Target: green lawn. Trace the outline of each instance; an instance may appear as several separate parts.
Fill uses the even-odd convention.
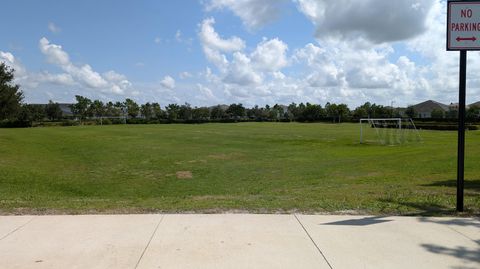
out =
[[[0,214],[20,213],[177,212],[221,212],[225,211],[334,213],[409,214],[438,215],[453,214],[455,205],[456,151],[456,132],[422,131],[423,143],[412,143],[400,146],[384,146],[377,144],[359,145],[359,124],[242,123],[238,124],[94,126],[17,129],[0,129]],[[467,132],[466,168],[466,210],[469,215],[480,215],[480,131]]]

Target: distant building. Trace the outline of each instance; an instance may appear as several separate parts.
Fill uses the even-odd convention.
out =
[[[69,117],[74,117],[74,115],[72,111],[71,106],[75,104],[65,103],[58,103],[59,106],[62,112],[62,117],[68,118]],[[43,108],[44,108],[48,105],[46,104],[30,104],[33,105],[40,106]]]
[[[451,110],[458,111],[459,105],[458,103],[451,103],[449,106],[449,110]]]
[[[432,100],[428,100],[428,101],[423,102],[412,106],[417,115],[418,118],[431,118],[432,112],[435,110],[444,111],[442,112],[447,112],[450,110],[450,106],[445,104],[440,103]],[[457,107],[458,109],[458,104]]]
[[[62,111],[62,116],[65,117],[74,117],[74,115],[72,111],[71,106],[75,104],[63,103],[59,103],[60,108]]]
[[[474,107],[474,106],[478,108],[480,108],[480,101],[473,103],[467,106],[470,108],[470,107]]]

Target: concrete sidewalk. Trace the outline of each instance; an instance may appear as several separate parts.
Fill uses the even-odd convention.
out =
[[[435,218],[389,217],[283,215],[245,215],[227,214],[223,215],[117,215],[67,216],[0,216],[0,268],[138,268],[334,268],[436,268],[458,268],[469,269],[480,268],[480,220],[472,218]]]

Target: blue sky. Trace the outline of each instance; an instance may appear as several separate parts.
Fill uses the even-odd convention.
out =
[[[304,102],[324,104],[328,102],[346,103],[353,108],[367,101],[388,105],[393,101],[397,105],[408,105],[431,99],[447,103],[457,102],[458,53],[445,51],[445,0],[414,0],[394,1],[372,0],[357,1],[353,0],[237,0],[127,1],[100,0],[72,1],[36,1],[16,0],[3,3],[0,45],[0,60],[15,68],[18,83],[24,92],[26,102],[41,103],[51,100],[62,102],[72,102],[76,94],[106,101],[114,101],[132,98],[141,103],[156,101],[165,106],[169,103],[189,103],[196,106],[237,103],[242,103],[248,106],[279,103]],[[477,53],[470,53],[468,102],[480,101],[480,80],[473,75],[479,72]]]

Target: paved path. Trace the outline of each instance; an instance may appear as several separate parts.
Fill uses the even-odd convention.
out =
[[[276,215],[227,215],[118,215],[68,216],[0,216],[0,268],[83,268],[196,268],[316,268],[320,269],[339,268],[429,268],[480,269],[480,220],[472,218],[434,218],[342,216]]]

